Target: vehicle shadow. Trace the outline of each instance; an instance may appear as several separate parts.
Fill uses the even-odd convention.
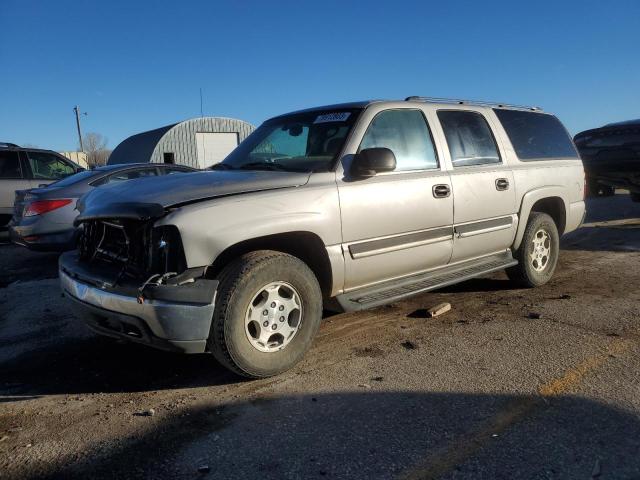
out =
[[[187,355],[164,352],[140,345],[123,343],[96,335],[72,339],[25,352],[1,364],[0,397],[13,397],[13,401],[51,394],[80,394],[102,392],[136,392],[177,388],[189,388],[236,383],[244,380],[228,372],[210,354],[196,355]]]
[[[92,447],[78,460],[73,456],[56,458],[57,463],[18,464],[5,478],[223,478],[227,479],[338,478],[372,479],[385,478],[591,478],[596,469],[606,478],[639,478],[640,466],[637,454],[640,422],[637,416],[605,404],[573,396],[548,397],[454,393],[427,393],[369,390],[364,393],[352,392],[297,396],[267,397],[214,406],[190,408],[160,417],[148,418],[149,426],[138,436]]]
[[[635,251],[640,251],[640,203],[635,203],[631,201],[628,194],[620,193],[611,197],[588,198],[586,202],[587,214],[584,226],[579,229],[564,236],[561,241],[561,248],[567,250],[624,252]]]
[[[55,253],[49,253],[33,252],[25,248],[11,244],[0,244],[0,265],[2,265],[0,272],[0,289],[16,281],[30,281],[57,277],[58,260],[59,254]]]

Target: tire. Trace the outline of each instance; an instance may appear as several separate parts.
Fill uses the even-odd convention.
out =
[[[640,203],[640,192],[631,192],[630,195],[630,197],[633,202],[637,202]]]
[[[307,265],[296,257],[273,251],[257,251],[243,255],[224,268],[219,275],[219,285],[208,344],[210,350],[222,365],[240,375],[251,378],[261,378],[277,375],[291,368],[300,361],[310,346],[322,320],[322,293],[316,277]],[[289,312],[287,320],[278,315]],[[259,323],[252,319],[255,315],[259,316]],[[267,341],[262,341],[265,335],[270,335]],[[271,327],[278,329],[271,334]],[[295,310],[296,300],[300,308]],[[284,332],[288,339],[278,333]],[[279,312],[280,306],[285,312]]]
[[[556,224],[550,216],[544,213],[532,212],[529,217],[521,244],[514,256],[519,261],[518,265],[507,269],[507,275],[518,286],[530,288],[543,285],[551,279],[556,268],[559,252],[559,236]],[[531,255],[534,253],[534,239],[541,243],[545,234],[549,242],[543,241],[549,250],[546,257],[532,259]],[[543,255],[545,249],[543,245],[538,254]]]

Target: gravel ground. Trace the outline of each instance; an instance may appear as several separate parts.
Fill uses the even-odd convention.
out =
[[[550,284],[535,290],[513,289],[502,272],[375,310],[327,317],[309,354],[294,370],[275,378],[247,382],[223,370],[209,355],[181,356],[102,339],[87,331],[72,315],[56,284],[56,255],[38,254],[8,245],[0,246],[0,439],[0,478],[363,478],[545,478],[640,478],[640,204],[632,204],[627,195],[589,200],[587,224],[581,230],[565,237],[558,271]],[[439,318],[425,319],[420,310],[444,301],[452,303],[452,310]]]

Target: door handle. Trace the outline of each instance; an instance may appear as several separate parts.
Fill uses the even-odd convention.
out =
[[[434,198],[445,198],[450,196],[451,190],[448,184],[438,184],[433,186],[432,190]]]
[[[510,186],[508,179],[504,178],[500,178],[496,179],[495,184],[496,190],[500,191],[504,191],[509,189],[509,184]]]

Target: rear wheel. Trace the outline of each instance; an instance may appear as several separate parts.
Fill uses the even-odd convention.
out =
[[[547,283],[552,277],[556,267],[559,253],[559,236],[557,228],[552,218],[545,213],[531,212],[520,247],[515,251],[515,256],[519,263],[515,266],[507,269],[507,274],[512,281],[523,287],[535,287]]]
[[[303,356],[309,348],[320,324],[322,316],[322,295],[316,277],[306,264],[297,258],[283,253],[271,251],[257,251],[242,256],[224,268],[219,277],[220,282],[209,340],[209,349],[224,366],[241,375],[254,378],[276,375],[293,367]]]

